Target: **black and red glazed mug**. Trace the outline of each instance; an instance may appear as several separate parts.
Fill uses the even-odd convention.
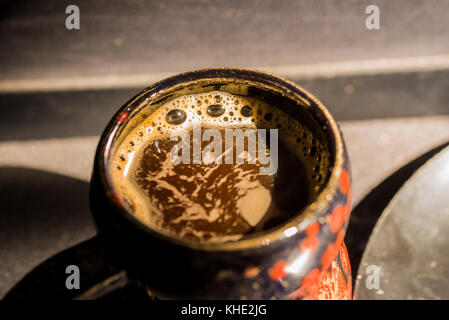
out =
[[[136,95],[117,112],[102,134],[96,154],[91,185],[90,201],[93,216],[108,259],[115,265],[126,270],[128,277],[136,282],[157,298],[166,299],[186,298],[191,299],[352,299],[352,283],[350,265],[345,245],[343,241],[349,217],[352,193],[348,158],[341,133],[336,122],[322,103],[305,90],[294,83],[272,74],[253,70],[234,68],[217,68],[200,70],[179,74],[154,84]],[[289,220],[266,231],[245,237],[237,241],[221,243],[204,243],[172,237],[154,230],[141,222],[130,213],[113,186],[108,166],[114,151],[121,139],[141,122],[163,102],[185,94],[200,93],[216,90],[233,93],[236,83],[248,95],[275,96],[283,101],[278,107],[299,121],[315,133],[323,136],[330,155],[330,166],[322,189],[313,201]]]

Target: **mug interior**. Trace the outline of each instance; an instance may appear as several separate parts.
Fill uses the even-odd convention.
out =
[[[146,89],[128,102],[116,115],[110,124],[107,137],[105,141],[104,166],[105,183],[114,196],[112,200],[122,208],[124,213],[137,224],[151,232],[183,245],[198,247],[208,250],[213,249],[230,250],[265,245],[302,231],[308,221],[324,213],[329,204],[330,198],[326,195],[335,193],[335,183],[331,183],[343,161],[341,137],[337,125],[323,105],[309,93],[295,84],[271,74],[251,70],[233,69],[206,69],[178,75],[160,82]],[[315,192],[307,206],[288,220],[267,230],[245,236],[239,240],[221,243],[204,243],[173,237],[143,224],[140,220],[134,219],[131,208],[127,207],[126,203],[116,191],[111,176],[109,161],[117,148],[129,133],[137,127],[147,118],[166,102],[184,95],[212,92],[219,91],[239,96],[254,97],[261,99],[274,108],[278,108],[300,123],[305,129],[297,140],[304,156],[311,164],[315,163],[315,167],[307,170],[311,172],[311,179],[315,179]],[[285,230],[290,230],[288,236]]]

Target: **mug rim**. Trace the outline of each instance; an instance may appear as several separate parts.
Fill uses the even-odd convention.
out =
[[[109,202],[129,221],[139,229],[153,236],[176,245],[197,250],[212,251],[235,251],[253,249],[269,246],[282,240],[304,233],[307,226],[325,216],[331,207],[339,186],[339,180],[345,161],[345,154],[343,139],[337,123],[325,106],[312,94],[297,84],[280,76],[268,72],[246,68],[221,67],[198,69],[177,74],[159,81],[142,90],[122,106],[111,119],[101,135],[95,158],[95,164],[99,169],[100,184]],[[172,89],[177,85],[187,86],[195,81],[211,79],[216,81],[220,79],[234,79],[236,74],[245,74],[255,77],[247,80],[254,83],[258,80],[273,80],[283,89],[289,92],[288,98],[299,104],[299,99],[303,102],[308,99],[318,108],[328,125],[334,142],[333,146],[334,150],[329,150],[334,157],[334,161],[330,163],[332,170],[323,188],[315,199],[288,220],[277,225],[267,230],[243,237],[239,240],[226,242],[202,242],[175,237],[159,231],[142,222],[124,207],[120,198],[114,189],[107,164],[113,145],[113,141],[118,129],[126,124],[127,117],[137,108],[148,103],[148,99],[141,100],[150,94],[150,98],[163,93],[164,90]],[[192,77],[196,80],[187,80]],[[210,75],[219,75],[214,77]]]

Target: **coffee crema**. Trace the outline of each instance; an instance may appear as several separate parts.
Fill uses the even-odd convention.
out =
[[[181,238],[204,242],[218,242],[235,241],[245,236],[266,230],[296,215],[308,204],[313,201],[324,184],[329,167],[329,157],[325,147],[306,127],[278,108],[268,105],[263,99],[232,94],[221,91],[185,95],[166,102],[145,119],[124,138],[114,152],[109,165],[114,186],[123,201],[135,217],[153,229],[165,234]],[[193,130],[196,125],[201,125],[201,133],[210,128],[217,129],[224,138],[226,129],[278,129],[278,167],[275,173],[268,175],[260,175],[260,168],[264,166],[258,161],[248,163],[248,151],[245,147],[244,163],[183,163],[175,164],[169,154],[178,141],[170,141],[170,135],[182,129],[190,135],[190,144],[194,144]],[[203,149],[212,141],[199,141]],[[232,145],[235,160],[236,141]]]

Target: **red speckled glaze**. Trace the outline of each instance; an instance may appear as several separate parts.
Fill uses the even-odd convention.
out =
[[[352,197],[352,188],[350,184],[350,177],[347,170],[343,170],[341,175],[339,188],[342,195],[347,196],[346,205],[337,206],[333,211],[331,215],[330,228],[331,232],[338,234],[335,242],[329,245],[321,259],[322,265],[322,272],[318,276],[315,268],[309,275],[316,280],[312,285],[303,282],[305,286],[303,291],[303,299],[314,300],[348,300],[352,299],[352,281],[351,268],[347,249],[344,243],[345,230],[341,227],[348,222]]]
[[[346,204],[337,206],[331,213],[330,226],[330,230],[333,234],[338,232],[336,240],[328,246],[321,258],[321,263],[322,269],[313,269],[304,279],[300,288],[290,295],[290,298],[299,298],[310,300],[348,300],[352,299],[352,279],[350,263],[347,249],[343,240],[345,235],[344,224],[348,222],[352,197],[352,188],[350,184],[350,177],[347,170],[343,170],[340,177],[340,182],[339,189],[343,196],[346,196]],[[302,246],[311,242],[312,237],[318,234],[319,226],[316,222],[310,225],[306,230],[307,238],[302,242]]]
[[[336,234],[335,241],[328,243],[320,257],[320,268],[312,268],[304,277],[299,287],[291,292],[287,296],[288,299],[323,300],[345,300],[352,299],[352,280],[350,263],[346,247],[344,243],[345,231],[350,214],[350,210],[352,198],[352,188],[350,182],[350,176],[347,169],[343,169],[339,181],[339,198],[344,199],[343,204],[339,204],[334,207],[326,217],[326,223],[322,225],[316,221],[310,224],[305,231],[306,236],[301,242],[299,248],[302,253],[308,252],[313,253],[319,248],[320,242],[320,238],[325,239],[321,233],[327,224],[331,234]],[[271,270],[270,276],[272,280],[278,281],[288,276],[284,269],[288,267],[288,262],[284,260],[277,261]]]
[[[120,124],[124,122],[127,118],[128,116],[128,112],[122,112],[119,116],[117,120],[117,123]]]
[[[300,288],[292,292],[288,296],[288,298],[293,299],[316,300],[348,300],[352,299],[352,280],[350,263],[346,247],[344,243],[341,243],[340,249],[338,251],[338,256],[332,261],[330,266],[325,270],[321,270],[317,268],[311,270],[303,280]]]
[[[338,257],[333,260],[331,265],[327,270],[322,272],[313,285],[309,287],[308,291],[305,295],[303,299],[312,300],[348,300],[352,299],[352,283],[351,270],[347,250],[345,245],[343,242],[340,247]]]

